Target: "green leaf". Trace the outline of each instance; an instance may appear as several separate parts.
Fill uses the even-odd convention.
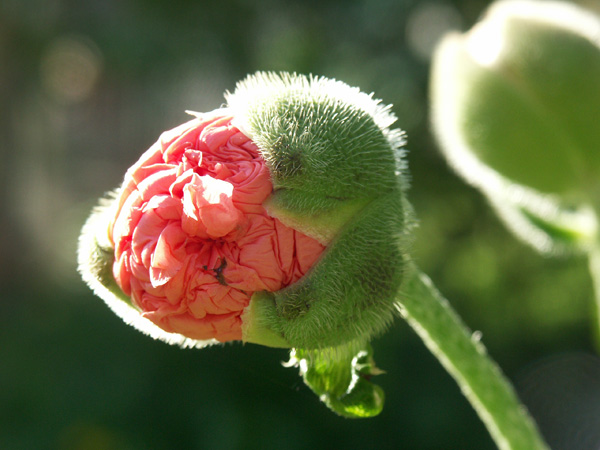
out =
[[[381,388],[370,381],[373,376],[384,373],[376,367],[372,355],[372,350],[369,344],[351,343],[340,347],[316,350],[292,349],[289,365],[299,367],[305,383],[309,386],[332,411],[344,417],[351,418],[361,418],[374,417],[382,411],[384,402],[384,393]]]

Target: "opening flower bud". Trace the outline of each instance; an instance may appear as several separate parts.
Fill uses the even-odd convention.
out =
[[[433,123],[443,151],[457,172],[485,193],[511,227],[522,237],[540,250],[556,250],[588,246],[595,237],[597,226],[596,215],[590,211],[600,206],[597,193],[600,176],[600,128],[597,123],[600,112],[600,18],[574,4],[559,2],[518,0],[498,2],[492,5],[486,16],[467,33],[448,35],[440,44],[435,54],[432,71],[432,111]]]
[[[320,349],[364,340],[385,327],[394,315],[393,300],[402,279],[407,208],[404,204],[401,157],[402,133],[387,128],[394,120],[388,109],[366,94],[337,81],[293,75],[257,74],[240,83],[234,93],[228,95],[228,106],[206,114],[193,113],[195,118],[164,134],[127,172],[122,186],[91,217],[83,230],[79,252],[80,269],[85,280],[121,317],[143,331],[169,342],[197,346],[237,339],[272,346]]]
[[[206,115],[202,115],[164,134],[128,172],[115,200],[115,215],[109,227],[109,238],[114,248],[113,274],[118,285],[143,317],[168,333],[176,333],[191,339],[227,341],[241,339],[241,313],[248,305],[252,293],[265,290],[276,291],[299,280],[314,263],[324,249],[320,243],[288,227],[267,214],[262,204],[272,190],[268,171],[257,147],[232,124],[232,118],[222,110]]]

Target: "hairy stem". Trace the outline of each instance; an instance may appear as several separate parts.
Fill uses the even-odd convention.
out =
[[[484,423],[500,450],[534,450],[549,449],[541,437],[535,424],[518,398],[512,386],[489,356],[477,336],[471,333],[437,290],[427,276],[415,269],[414,274],[407,282],[402,295],[398,302],[399,311],[421,338],[425,344],[457,382],[461,389]]]

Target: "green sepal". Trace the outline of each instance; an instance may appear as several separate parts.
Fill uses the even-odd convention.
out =
[[[253,343],[270,347],[281,348],[290,348],[291,346],[282,334],[272,328],[272,324],[276,323],[277,319],[275,316],[276,311],[272,299],[272,294],[265,291],[254,293],[250,302],[243,312],[241,317],[242,323],[242,342]]]
[[[83,228],[79,239],[78,258],[78,267],[83,279],[92,289],[98,295],[106,301],[106,296],[117,302],[122,302],[133,309],[130,297],[124,294],[116,282],[113,275],[114,251],[113,245],[109,238],[109,226],[113,210],[115,193],[111,193],[107,198],[103,198],[93,210]]]
[[[371,199],[405,184],[403,155],[404,135],[399,129],[389,129],[396,119],[389,107],[358,89],[332,79],[285,73],[257,72],[238,83],[234,92],[226,94],[227,104],[235,118],[233,123],[257,145],[270,172],[274,193],[267,208],[278,218],[288,219],[305,230],[315,233],[317,238],[328,241],[343,224],[339,221],[347,219]]]
[[[377,416],[383,409],[385,395],[381,387],[372,383],[370,379],[374,376],[383,373],[375,364],[370,344],[353,342],[342,346],[318,350],[292,349],[288,365],[298,367],[306,385],[334,412],[346,418],[365,418]]]

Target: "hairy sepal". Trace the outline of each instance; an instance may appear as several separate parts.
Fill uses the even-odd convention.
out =
[[[264,157],[271,174],[275,198],[271,204],[285,206],[273,209],[276,213],[305,217],[304,222],[309,222],[313,216],[317,222],[324,213],[334,214],[340,205],[378,196],[382,191],[392,190],[403,177],[398,176],[403,170],[401,147],[405,144],[403,132],[389,128],[396,120],[389,107],[354,88],[335,80],[291,74],[279,74],[258,72],[239,83],[233,94],[227,94],[228,105],[233,111],[236,125],[255,142]]]
[[[407,244],[409,240],[405,234],[410,227],[405,217],[404,197],[393,191],[371,202],[344,227],[331,243],[321,258],[303,278],[294,284],[277,292],[258,292],[253,295],[248,310],[252,312],[244,316],[243,337],[244,341],[270,345],[260,341],[263,329],[268,329],[292,347],[315,349],[334,347],[359,339],[365,341],[386,329],[393,319],[395,312],[394,300],[401,287],[408,266]]]

